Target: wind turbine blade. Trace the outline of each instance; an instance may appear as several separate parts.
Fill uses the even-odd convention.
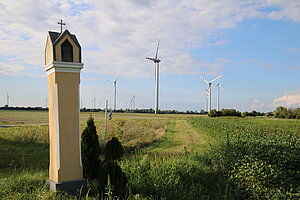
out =
[[[111,82],[112,84],[112,81],[110,80],[106,80],[107,82]]]
[[[209,82],[211,83],[217,80],[223,76],[221,75],[211,81]]]
[[[118,75],[117,79],[113,82],[117,82],[118,78],[119,80],[120,75]]]
[[[225,90],[225,88],[223,88],[220,84],[219,87],[223,90]]]
[[[219,83],[215,85],[211,88],[214,88],[220,86]]]
[[[157,49],[156,51],[155,60],[157,60],[158,52],[160,41],[159,39]]]
[[[147,57],[145,58],[152,61],[155,61],[155,58],[151,58]]]
[[[208,84],[210,83],[205,79],[199,75],[198,75],[202,80]]]

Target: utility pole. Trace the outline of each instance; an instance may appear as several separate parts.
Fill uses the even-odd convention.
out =
[[[117,93],[116,89],[116,85],[117,81],[114,81],[114,110],[116,110],[116,93]]]
[[[135,111],[135,97],[137,96],[133,95],[132,99],[133,103],[133,108]]]
[[[104,132],[104,147],[106,144],[106,140],[107,126],[107,116],[108,104],[108,100],[106,100],[105,111],[105,117]]]

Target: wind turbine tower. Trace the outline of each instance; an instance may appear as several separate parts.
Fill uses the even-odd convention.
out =
[[[9,107],[9,96],[7,92],[7,107]]]
[[[208,112],[212,111],[211,110],[211,84],[215,81],[222,77],[222,75],[221,75],[214,79],[210,81],[208,81],[199,75],[199,76],[202,80],[208,84],[208,90],[207,88],[209,95],[208,108]]]
[[[146,57],[146,59],[153,61],[155,65],[155,81],[156,85],[155,98],[155,114],[157,114],[159,110],[159,64],[161,61],[162,60],[158,59],[158,52],[160,41],[158,41],[158,44],[155,56],[155,58]]]
[[[220,89],[225,90],[218,82],[214,87],[213,85],[213,88],[218,87],[217,98],[217,111],[221,110],[220,109]]]
[[[117,82],[119,78],[119,75],[115,81],[113,81],[114,87],[114,101],[113,110],[116,110],[116,103],[117,89]],[[113,82],[111,80],[107,80],[109,82]]]
[[[208,98],[209,94],[207,88],[204,93],[205,95],[205,111],[208,111]]]

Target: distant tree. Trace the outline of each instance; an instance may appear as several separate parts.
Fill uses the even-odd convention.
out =
[[[246,110],[246,112],[244,112],[240,115],[243,117],[245,117],[249,116],[249,114]]]
[[[208,114],[209,117],[221,117],[222,116],[222,112],[218,111],[217,111],[214,109],[212,109]]]
[[[300,119],[300,108],[296,108],[294,111],[295,114],[294,115],[296,119]]]
[[[90,179],[95,179],[97,178],[100,165],[99,154],[100,156],[100,147],[97,133],[96,128],[94,124],[94,120],[92,116],[91,115],[87,121],[87,126],[83,131],[82,135],[81,136],[81,142],[82,158],[84,174],[85,178]]]
[[[223,116],[234,116],[241,117],[241,112],[237,111],[234,109],[222,109],[221,111]]]
[[[275,115],[274,114],[273,112],[269,112],[265,114],[267,117],[271,117]]]
[[[274,112],[274,116],[277,118],[286,118],[287,116],[288,111],[287,108],[283,107],[284,106],[279,106],[279,108],[278,106]]]
[[[282,106],[278,106],[280,107],[277,107],[275,111],[273,112],[275,117],[277,118],[281,118],[296,119],[300,119],[300,108],[290,108],[288,109]]]

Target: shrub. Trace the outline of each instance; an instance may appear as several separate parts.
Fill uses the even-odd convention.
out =
[[[99,192],[100,196],[104,194],[107,194],[107,186],[110,185],[111,193],[112,191],[113,196],[124,197],[126,196],[127,192],[127,186],[128,180],[125,173],[124,173],[119,165],[115,162],[109,161],[105,161],[104,163],[99,170],[99,175],[98,179],[99,183]],[[108,176],[110,180],[110,183],[108,183]]]
[[[106,145],[104,151],[105,155],[105,159],[102,166],[100,167],[99,172],[98,180],[99,184],[99,193],[103,195],[106,191],[108,183],[110,186],[111,191],[114,196],[125,197],[125,196],[127,192],[127,185],[128,181],[126,175],[122,170],[118,164],[117,161],[121,159],[121,158],[124,154],[124,149],[122,145],[117,138],[112,138]],[[108,179],[110,179],[110,182],[108,182]]]
[[[296,109],[290,108],[288,109],[284,107],[280,106],[279,107],[278,106],[274,112],[274,116],[277,118],[281,118],[296,119],[300,119],[300,108],[294,108]]]
[[[105,160],[118,160],[125,154],[124,149],[122,145],[117,138],[112,138],[106,145],[104,150],[105,154]]]
[[[87,121],[87,126],[83,131],[82,135],[81,136],[81,142],[82,158],[84,174],[84,177],[88,179],[96,179],[98,175],[98,171],[100,164],[99,155],[100,157],[100,148],[97,134],[95,125],[94,124],[94,120],[92,116],[91,115]]]
[[[241,112],[237,111],[234,109],[222,109],[221,111],[223,116],[234,116],[241,117]]]
[[[212,109],[208,114],[209,117],[221,117],[222,116],[222,112],[218,111],[217,111],[214,109]]]

